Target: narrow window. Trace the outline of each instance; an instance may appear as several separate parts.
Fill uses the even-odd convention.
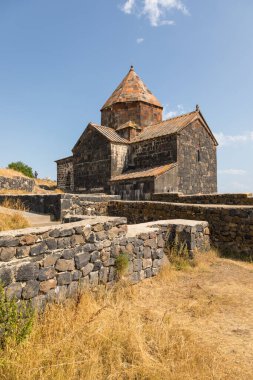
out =
[[[197,153],[197,161],[200,162],[201,160],[200,154],[200,150],[198,150]]]

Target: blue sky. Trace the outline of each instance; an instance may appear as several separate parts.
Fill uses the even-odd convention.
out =
[[[253,0],[243,0],[77,0],[0,0],[0,168],[12,161],[21,160],[38,170],[40,177],[56,178],[56,168],[54,160],[70,155],[71,149],[89,121],[100,122],[100,108],[133,64],[136,71],[165,107],[164,115],[168,117],[193,110],[198,103],[210,126],[220,142],[218,154],[219,192],[253,192],[253,125],[252,120],[253,98],[252,94],[253,84]]]

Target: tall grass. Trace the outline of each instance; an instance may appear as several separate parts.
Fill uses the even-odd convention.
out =
[[[225,367],[222,359],[216,353],[215,347],[208,347],[201,342],[201,338],[182,326],[167,313],[158,314],[149,304],[144,308],[137,304],[141,296],[141,284],[134,286],[119,283],[114,289],[98,288],[96,292],[86,292],[75,301],[70,301],[64,305],[55,305],[48,307],[43,315],[38,318],[30,338],[17,347],[9,345],[0,357],[0,378],[6,380],[22,379],[31,380],[39,379],[48,380],[74,380],[78,379],[89,380],[129,380],[162,380],[188,380],[229,379],[233,378],[230,369]],[[167,274],[163,271],[160,279],[153,280],[152,285],[157,289],[162,286],[165,278],[170,281],[170,269]],[[150,291],[152,297],[152,287]]]
[[[0,213],[0,231],[4,231],[18,229],[26,228],[30,226],[30,225],[27,219],[21,215],[17,213],[15,213],[11,215]]]

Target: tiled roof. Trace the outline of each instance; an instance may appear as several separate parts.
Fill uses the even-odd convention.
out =
[[[135,171],[130,171],[117,176],[111,178],[111,182],[118,181],[133,179],[149,177],[156,177],[164,173],[173,168],[178,164],[176,163],[171,163],[162,166]]]
[[[112,104],[125,102],[136,101],[140,101],[154,105],[162,108],[161,104],[158,100],[151,92],[135,72],[132,66],[128,73],[120,84],[116,89],[111,96],[106,102],[102,108],[102,110],[106,108],[111,106]]]
[[[142,132],[135,137],[131,142],[137,142],[154,138],[167,135],[176,133],[178,132],[185,127],[200,115],[198,111],[195,111],[190,113],[186,114],[163,121],[157,124],[154,124],[150,126],[143,128]]]
[[[128,140],[120,136],[114,129],[107,127],[106,127],[91,123],[90,125],[95,129],[102,134],[109,140],[112,142],[128,144],[129,142]]]

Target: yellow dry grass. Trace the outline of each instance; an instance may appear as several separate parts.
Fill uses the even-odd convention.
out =
[[[16,171],[12,169],[6,168],[0,168],[0,176],[3,176],[9,178],[18,177],[16,176],[21,177],[22,177],[29,178],[27,177],[23,174],[20,172]]]
[[[17,213],[15,213],[12,215],[4,214],[0,213],[0,231],[4,231],[18,229],[26,228],[30,226],[30,225],[26,218],[21,215]]]
[[[8,198],[9,197],[5,198],[3,202],[1,203],[1,207],[8,208],[8,209],[12,209],[20,211],[26,211],[26,207],[25,206],[20,199],[16,199]]]
[[[240,380],[253,378],[252,357],[253,351],[250,337],[246,333],[246,313],[248,323],[252,328],[252,302],[245,303],[245,293],[249,298],[253,296],[251,287],[240,289],[245,278],[253,277],[252,267],[243,268],[234,262],[218,259],[213,255],[210,260],[207,256],[196,261],[201,263],[200,268],[180,272],[166,266],[158,276],[133,286],[122,283],[111,289],[99,288],[93,292],[87,291],[75,301],[69,301],[64,305],[54,305],[47,308],[45,314],[37,320],[31,336],[19,347],[8,347],[2,354],[0,360],[0,378],[6,380],[24,379],[29,380],[77,380],[160,380],[164,379],[169,380]],[[241,330],[235,328],[236,317],[241,325]],[[246,337],[244,349],[240,345]],[[236,276],[236,284],[231,280]],[[248,307],[248,315],[244,310]]]

